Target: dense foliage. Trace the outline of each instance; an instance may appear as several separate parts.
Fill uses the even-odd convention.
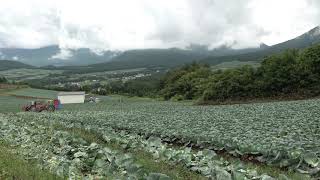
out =
[[[83,87],[83,90],[89,91],[96,94],[102,95],[117,94],[131,96],[136,96],[140,97],[144,96],[155,97],[158,91],[159,87],[159,81],[160,77],[158,76],[151,76],[149,77],[145,77],[137,79],[126,81],[125,82],[118,80],[120,81],[114,81],[109,83],[105,85],[97,85],[96,87],[88,86]]]
[[[173,97],[178,100],[185,99],[192,99],[201,95],[204,90],[204,86],[208,80],[208,78],[211,74],[210,66],[194,63],[190,65],[186,65],[182,67],[168,72],[165,76],[161,81],[160,87],[161,89],[161,93],[165,99],[169,99]]]
[[[238,68],[229,69],[225,70],[211,71],[208,66],[194,63],[168,72],[163,79],[161,86],[161,93],[165,99],[175,98],[182,99],[193,99],[200,98],[205,101],[215,101],[238,100],[257,98],[261,98],[298,96],[307,97],[316,96],[320,94],[320,45],[316,45],[301,51],[297,50],[288,50],[280,54],[270,56],[265,58],[260,67],[256,68],[249,65]]]
[[[160,76],[150,76],[148,77],[144,77],[136,79],[134,79],[126,81],[119,80],[111,81],[107,83],[103,84],[98,82],[81,86],[74,85],[70,84],[65,85],[62,87],[50,87],[50,86],[46,89],[50,89],[58,91],[84,91],[88,93],[91,93],[101,95],[106,95],[115,94],[129,96],[136,96],[141,97],[146,96],[151,97],[155,97],[159,90],[160,78]],[[36,84],[37,82],[36,81],[32,81],[29,85],[34,88],[43,88],[43,82],[39,82],[42,84]]]
[[[1,77],[0,75],[0,83],[6,83],[7,81],[8,80],[4,77]]]

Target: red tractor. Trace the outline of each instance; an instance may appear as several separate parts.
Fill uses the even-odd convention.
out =
[[[39,101],[32,101],[30,104],[23,106],[22,110],[26,112],[38,112],[47,111],[51,112],[55,111],[55,107],[52,103],[48,102],[47,103]]]

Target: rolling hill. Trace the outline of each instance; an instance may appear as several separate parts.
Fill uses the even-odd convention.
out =
[[[36,68],[30,65],[25,64],[17,61],[1,60],[0,61],[0,71],[12,69],[28,68]]]
[[[197,59],[203,58],[207,56],[206,54],[187,50],[175,49],[150,49],[146,50],[135,50],[127,51],[120,55],[116,57],[110,62],[90,65],[88,67],[93,70],[100,71],[106,70],[125,69],[141,68],[142,67],[146,68],[161,67],[171,67],[176,66],[182,64],[189,63]]]

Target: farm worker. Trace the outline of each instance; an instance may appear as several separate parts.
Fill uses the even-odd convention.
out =
[[[62,109],[62,105],[60,100],[58,100],[58,109]]]
[[[59,100],[57,99],[54,100],[54,105],[55,109],[58,109],[59,107]]]

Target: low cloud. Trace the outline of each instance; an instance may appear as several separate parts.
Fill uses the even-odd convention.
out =
[[[153,48],[187,47],[191,44],[199,44],[208,45],[211,49],[222,45],[240,48],[257,46],[262,42],[273,44],[295,37],[320,24],[320,4],[318,0],[236,0],[177,0],[173,1],[169,0],[154,1],[144,0],[108,0],[104,1],[96,0],[77,1],[73,0],[64,1],[60,0],[35,0],[25,1],[12,0],[1,2],[0,11],[0,47],[37,48],[50,45],[59,45],[63,50],[52,58],[72,56],[68,49],[88,48],[97,53],[107,50],[125,50],[130,49]]]
[[[68,49],[60,49],[60,52],[54,55],[50,58],[51,60],[58,59],[66,60],[72,57],[73,55],[72,51]]]

